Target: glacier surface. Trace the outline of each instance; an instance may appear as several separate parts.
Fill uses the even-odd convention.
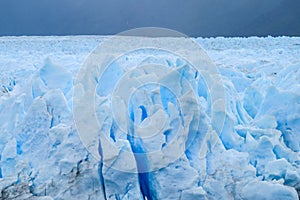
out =
[[[73,118],[73,96],[75,79],[82,65],[89,54],[107,38],[98,36],[68,37],[0,37],[0,181],[1,199],[172,199],[297,199],[300,192],[300,38],[281,37],[277,38],[197,38],[193,40],[201,45],[215,63],[222,80],[225,95],[224,126],[220,134],[213,131],[210,110],[210,91],[204,89],[205,83],[196,72],[187,69],[187,63],[177,58],[167,58],[163,53],[156,51],[152,52],[138,51],[131,56],[122,58],[104,74],[96,89],[95,112],[102,124],[101,131],[106,133],[110,141],[120,149],[109,152],[105,144],[97,144],[100,159],[114,160],[109,165],[105,165],[92,155],[83,144],[76,128]],[[180,100],[184,103],[178,105],[173,93],[166,88],[150,85],[136,92],[132,97],[129,110],[137,125],[146,126],[152,121],[156,121],[155,125],[139,131],[145,135],[151,135],[154,129],[162,132],[146,142],[139,138],[124,135],[114,120],[109,108],[108,100],[119,78],[126,74],[121,65],[128,66],[134,62],[147,64],[152,63],[178,67],[180,75],[190,82],[191,87],[197,91],[197,103],[183,95]],[[180,120],[188,121],[189,125],[185,151],[177,160],[157,170],[146,170],[161,163],[159,159],[145,156],[138,156],[129,152],[147,154],[148,151],[155,151],[158,147],[164,149],[167,142],[177,140],[173,130],[180,130]],[[173,73],[163,76],[162,82],[175,84],[174,88],[180,88],[186,95],[188,91]],[[198,105],[200,116],[188,113],[181,118],[179,106],[186,110],[195,110]],[[116,111],[120,117],[125,111],[121,103]],[[167,122],[171,125],[166,130],[159,122]],[[152,102],[163,104],[147,109]],[[182,146],[173,149],[175,155]],[[147,96],[145,90],[152,91]],[[147,79],[156,79],[150,75]]]

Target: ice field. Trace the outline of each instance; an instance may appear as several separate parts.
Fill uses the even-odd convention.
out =
[[[109,143],[119,148],[113,151],[104,142],[93,140],[98,153],[98,159],[86,149],[82,136],[78,133],[74,118],[74,90],[83,96],[89,91],[74,86],[77,76],[83,64],[92,51],[107,38],[100,36],[72,36],[56,37],[0,37],[0,199],[154,199],[276,199],[298,199],[300,192],[300,37],[234,38],[193,38],[216,64],[224,95],[224,109],[217,110],[215,114],[224,117],[220,133],[214,132],[213,107],[211,93],[200,74],[179,57],[166,55],[154,50],[150,51],[138,51],[129,56],[124,55],[99,78],[95,74],[96,93],[95,100],[95,114],[100,122],[99,134],[104,134]],[[121,93],[126,96],[126,81],[121,83],[119,94],[120,101],[113,102],[112,98],[116,83],[124,76],[139,76],[144,72],[146,79],[173,85],[180,97],[163,87],[155,85],[146,86],[133,93],[127,108],[122,102]],[[155,75],[142,70],[128,75],[126,70],[135,63],[157,64],[176,69],[177,75],[162,71]],[[121,130],[117,122],[126,119],[118,116],[128,112],[133,123]],[[171,158],[176,155],[175,160],[154,171],[155,166],[162,164],[161,158]],[[136,135],[127,135],[133,128],[137,133],[149,136],[146,140]],[[163,150],[173,141],[184,140],[172,149]],[[76,114],[85,113],[84,107],[79,107]],[[111,111],[111,103],[115,106],[114,115]],[[156,130],[157,134],[153,137],[152,130]],[[179,138],[178,131],[184,133]],[[85,131],[90,132],[88,124]],[[157,151],[161,154],[150,154]],[[150,122],[152,126],[145,128]]]

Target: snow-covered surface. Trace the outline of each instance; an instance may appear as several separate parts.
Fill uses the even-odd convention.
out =
[[[79,36],[75,37],[0,37],[0,187],[1,199],[142,199],[143,195],[153,199],[298,199],[297,189],[300,192],[300,38],[281,37],[277,38],[229,38],[195,39],[215,62],[222,77],[226,100],[226,105],[224,129],[220,135],[209,133],[210,137],[204,137],[210,130],[210,118],[205,109],[201,112],[200,129],[192,130],[188,133],[194,135],[195,139],[189,149],[175,162],[160,170],[142,174],[121,172],[112,167],[102,166],[85,148],[81,142],[73,120],[72,85],[80,68],[87,57],[105,38],[97,36]],[[122,151],[114,165],[125,165],[129,168],[137,168],[135,161],[122,160]],[[199,92],[203,109],[207,105],[208,97],[203,92]],[[111,121],[108,127],[115,127]],[[168,65],[182,64],[174,62]],[[100,109],[99,113],[106,113]],[[206,144],[204,151],[202,144]],[[197,86],[201,85],[198,81]]]

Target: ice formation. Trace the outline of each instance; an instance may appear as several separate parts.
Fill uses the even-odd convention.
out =
[[[97,95],[95,99],[98,119],[104,123],[102,130],[107,133],[107,137],[124,151],[107,152],[105,144],[97,145],[100,160],[109,156],[115,161],[105,166],[88,152],[79,137],[73,119],[73,83],[80,67],[90,52],[106,38],[99,37],[2,37],[0,41],[0,177],[1,199],[165,199],[298,199],[300,186],[300,39],[283,37],[279,38],[235,38],[195,39],[216,63],[222,79],[226,103],[224,127],[220,135],[212,131],[209,110],[209,91],[203,89],[205,84],[194,71],[186,68],[187,63],[177,58],[166,58],[164,54],[157,51],[149,54],[156,54],[143,59],[147,51],[136,52],[133,57],[122,57],[106,74],[110,81],[97,80],[100,86],[96,88]],[[112,92],[114,83],[125,73],[120,66],[130,62],[163,64],[178,67],[180,74],[190,81],[191,87],[197,90],[199,101],[180,106],[192,107],[199,104],[200,117],[196,117],[200,126],[193,126],[192,114],[186,115],[190,126],[186,144],[189,148],[174,162],[158,170],[146,170],[160,164],[155,159],[147,157],[136,157],[128,152],[142,153],[159,147],[163,148],[166,141],[175,140],[172,131],[180,128],[178,106],[169,90],[152,85],[138,91],[132,96],[130,112],[136,123],[146,126],[149,120],[157,121],[158,126],[142,130],[144,135],[151,134],[150,130],[160,129],[159,121],[169,121],[171,127],[147,142],[136,137],[124,136],[118,128],[109,111],[106,98]],[[171,74],[163,77],[166,83],[178,83],[175,76]],[[161,107],[146,108],[154,101],[160,103]],[[120,115],[125,112],[121,104],[116,111]],[[188,91],[182,82],[177,87],[184,91]],[[141,94],[147,89],[152,91],[149,96]],[[158,94],[164,98],[156,98]],[[117,170],[121,167],[126,171]]]

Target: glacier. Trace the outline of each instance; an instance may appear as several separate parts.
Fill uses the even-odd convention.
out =
[[[95,102],[95,114],[102,125],[101,130],[109,142],[93,141],[99,157],[92,154],[83,143],[90,138],[83,138],[78,132],[73,114],[76,107],[74,100],[74,92],[84,96],[84,87],[75,87],[76,79],[82,65],[93,50],[108,38],[101,36],[68,36],[58,37],[0,37],[0,179],[1,199],[171,199],[299,199],[300,189],[300,38],[295,37],[205,38],[193,38],[207,53],[215,63],[221,78],[225,101],[225,109],[220,111],[225,120],[221,133],[216,133],[212,127],[212,116],[210,112],[211,95],[200,75],[189,68],[187,63],[177,57],[171,57],[160,51],[137,51],[130,55],[125,55],[119,59],[103,74],[102,79],[93,78],[97,84]],[[132,94],[127,112],[126,105],[120,101],[136,83],[120,82],[120,88],[113,88],[120,78],[125,76],[132,77],[142,75],[145,80],[158,80],[171,87],[160,87],[154,84],[145,85]],[[184,149],[178,141],[183,140],[176,133],[181,127],[182,120],[190,125]],[[146,154],[166,149],[170,141],[176,141],[170,155],[167,150],[163,156],[174,160],[166,165],[159,154]],[[149,64],[178,68],[178,73],[166,74],[164,68],[154,76],[148,71],[155,71]],[[134,123],[126,127],[118,127],[119,122],[123,120],[122,115],[128,112]],[[150,67],[127,74],[125,70],[135,63],[140,63]],[[124,134],[122,128],[132,133],[132,128],[142,127],[137,131],[150,138],[146,141],[132,134]],[[115,117],[110,109],[109,99],[114,92],[121,95],[113,101]],[[190,98],[189,89],[197,91],[197,97]],[[84,107],[78,107],[81,113],[89,113]],[[89,126],[82,128],[87,132],[92,131]],[[179,93],[183,94],[176,102],[176,97]],[[164,133],[153,136],[154,131]],[[187,113],[180,113],[178,106]],[[188,81],[181,81],[182,76]],[[164,166],[154,170],[159,165]],[[198,110],[196,114],[191,111]],[[167,123],[169,127],[163,127]]]

